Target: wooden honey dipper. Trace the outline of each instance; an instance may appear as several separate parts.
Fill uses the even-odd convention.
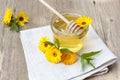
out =
[[[43,4],[54,13],[60,18],[67,24],[66,30],[70,33],[75,33],[79,31],[80,31],[79,34],[80,34],[85,30],[83,29],[82,29],[79,27],[78,26],[75,22],[74,20],[69,21],[61,14],[52,7],[47,3],[43,0],[38,0]]]

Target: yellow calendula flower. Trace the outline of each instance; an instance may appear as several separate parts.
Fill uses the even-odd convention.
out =
[[[62,53],[61,53],[59,49],[58,49],[53,46],[52,47],[47,49],[45,55],[46,59],[50,62],[55,63],[59,63],[61,60]]]
[[[86,27],[90,26],[88,25],[92,23],[92,19],[90,17],[86,16],[82,16],[75,21],[77,25],[78,25],[83,28]]]
[[[27,14],[25,12],[21,12],[17,14],[16,17],[16,21],[20,26],[24,26],[25,23],[28,22],[29,19]]]
[[[9,25],[11,21],[12,15],[12,9],[10,8],[8,8],[5,13],[3,20],[3,23],[7,25]]]
[[[44,36],[40,39],[38,47],[39,47],[39,49],[43,52],[47,51],[46,50],[49,46],[49,45],[45,43],[45,42],[49,40],[46,36]]]
[[[71,52],[72,53],[63,53],[61,59],[62,62],[66,65],[70,65],[76,62],[77,58],[76,54]]]

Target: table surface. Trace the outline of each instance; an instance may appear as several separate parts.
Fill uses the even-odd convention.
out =
[[[12,33],[7,26],[3,24],[2,20],[3,20],[4,13],[7,8],[10,7],[13,9],[13,13],[16,14],[19,12],[24,11],[28,14],[30,19],[29,23],[24,26],[26,27],[22,27],[22,30],[30,29],[32,28],[36,28],[39,26],[49,25],[50,24],[51,16],[54,14],[50,11],[37,0],[0,0],[0,80],[28,80],[28,73],[25,58],[22,45],[20,40],[19,33],[13,31]],[[45,0],[56,9],[59,11],[62,10],[70,9],[74,9],[79,11],[81,15],[87,15],[91,17],[92,17],[93,21],[93,24],[92,24],[94,28],[98,34],[105,43],[118,58],[117,62],[113,65],[109,67],[110,69],[109,73],[100,76],[92,77],[85,80],[120,80],[120,75],[119,77],[120,71],[120,41],[120,30],[119,32],[120,26],[120,9],[119,11],[120,5],[120,0]]]

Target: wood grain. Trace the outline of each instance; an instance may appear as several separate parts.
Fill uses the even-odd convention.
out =
[[[7,7],[11,7],[13,10],[14,14],[16,14],[21,11],[25,11],[29,15],[30,19],[29,23],[22,28],[23,30],[28,29],[35,28],[39,26],[48,25],[50,24],[51,16],[54,14],[51,12],[45,7],[37,0],[0,0],[0,80],[28,80],[28,75],[27,68],[26,64],[23,50],[19,36],[19,33],[9,31],[9,27],[8,27],[2,23],[3,16],[5,11]],[[45,0],[56,9],[60,11],[60,10],[71,9],[75,9],[81,12],[81,15],[87,15],[93,18],[93,26],[99,35],[103,40],[107,46],[111,49],[118,58],[117,62],[113,65],[109,67],[110,69],[109,73],[99,76],[86,79],[87,80],[120,80],[120,75],[119,77],[120,71],[120,44],[120,30],[119,32],[120,26],[120,9],[119,11],[120,5],[120,0]]]

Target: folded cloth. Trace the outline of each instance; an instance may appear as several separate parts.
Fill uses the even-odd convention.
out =
[[[46,36],[49,37],[50,41],[54,42],[53,41],[53,34],[51,30],[50,26],[45,26],[43,27],[33,29],[25,30],[24,30],[20,32],[20,36],[24,51],[26,61],[27,65],[29,80],[82,80],[88,77],[95,75],[99,75],[107,72],[108,70],[107,66],[111,65],[111,64],[115,63],[115,62],[117,58],[107,47],[96,33],[94,29],[90,26],[90,27],[85,39],[85,43],[83,49],[77,54],[82,53],[89,52],[93,51],[102,50],[102,52],[94,56],[94,59],[92,63],[94,64],[96,68],[95,69],[91,68],[93,67],[87,66],[84,71],[80,70],[82,69],[81,67],[79,57],[77,61],[77,62],[72,65],[67,66],[62,63],[56,64],[51,63],[46,60],[44,54],[41,54],[43,53],[39,51],[38,46],[39,41],[42,36]]]

